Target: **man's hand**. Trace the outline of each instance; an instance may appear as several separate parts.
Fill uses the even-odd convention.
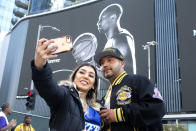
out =
[[[15,119],[12,119],[9,124],[12,126],[10,127],[12,127],[16,126],[17,122]]]
[[[0,131],[4,131],[11,130],[15,125],[16,127],[17,121],[15,119],[12,119],[7,126],[4,127],[0,129]]]
[[[104,121],[105,122],[109,124],[113,122],[115,122],[115,118],[114,111],[113,109],[104,109],[99,112],[99,113],[101,117]]]

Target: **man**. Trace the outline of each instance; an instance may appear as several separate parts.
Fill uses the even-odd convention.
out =
[[[128,30],[121,28],[120,24],[120,20],[123,13],[123,8],[118,4],[112,4],[104,8],[100,14],[99,19],[97,24],[99,32],[100,32],[104,33],[107,39],[107,42],[104,48],[112,47],[114,48],[118,48],[123,56],[126,63],[125,68],[127,72],[134,74],[136,74],[136,66],[135,49],[135,45],[133,36],[132,36]]]
[[[32,127],[31,122],[32,118],[31,120],[31,116],[27,115],[24,117],[24,122],[17,126],[14,131],[34,131],[36,130]]]
[[[10,105],[8,104],[3,104],[1,107],[2,111],[0,113],[0,131],[5,131],[10,130],[15,126],[16,126],[17,121],[14,119],[11,120],[10,123],[8,122],[7,115],[10,115],[12,113],[12,109]]]
[[[159,131],[163,130],[162,127],[161,120],[164,114],[164,105],[163,100],[157,88],[154,88],[154,86],[146,77],[138,75],[129,75],[125,72],[124,68],[125,64],[124,58],[118,49],[114,48],[105,48],[103,51],[95,55],[95,61],[101,66],[101,70],[104,77],[109,80],[110,86],[104,98],[103,97],[104,104],[107,109],[104,109],[99,112],[101,117],[104,121],[104,122],[108,124],[109,130],[114,131],[143,131]]]

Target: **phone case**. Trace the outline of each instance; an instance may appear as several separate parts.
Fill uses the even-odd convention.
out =
[[[50,44],[55,45],[59,48],[52,50],[52,52],[51,54],[57,54],[69,51],[72,49],[73,45],[72,46],[72,41],[70,36],[65,36],[58,38],[54,39],[54,43],[52,43]]]

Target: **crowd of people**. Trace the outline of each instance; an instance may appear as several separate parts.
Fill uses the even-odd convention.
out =
[[[72,73],[69,80],[64,80],[58,83],[53,79],[51,67],[47,62],[48,59],[57,57],[57,54],[51,54],[51,50],[58,47],[54,46],[47,48],[54,40],[50,40],[42,39],[38,41],[36,49],[35,58],[31,61],[32,77],[36,88],[39,94],[46,102],[50,108],[51,115],[49,125],[51,131],[100,131],[98,130],[107,131],[118,131],[120,130],[125,131],[129,130],[134,131],[159,131],[163,130],[162,125],[162,118],[164,114],[164,104],[162,96],[158,90],[149,79],[141,75],[127,74],[124,69],[126,62],[125,64],[124,58],[120,51],[116,48],[109,47],[100,52],[95,55],[95,60],[98,65],[100,65],[103,76],[110,82],[110,86],[107,92],[101,101],[97,102],[98,82],[97,70],[93,65],[86,63],[79,66]],[[2,112],[0,112],[0,131],[14,130],[15,131],[35,131],[31,124],[31,116],[25,116],[24,121],[16,127],[17,121],[13,118],[9,123],[6,116],[11,114],[12,110],[11,106],[8,104],[2,104]]]
[[[101,100],[97,100],[98,90],[98,79],[97,67],[88,63],[77,66],[70,76],[69,80],[63,80],[58,83],[53,79],[52,71],[47,59],[56,58],[58,54],[53,54],[52,51],[59,47],[56,46],[48,46],[55,41],[43,38],[38,41],[34,58],[31,62],[32,75],[32,79],[39,94],[46,102],[50,109],[51,114],[49,124],[50,131],[120,131],[163,131],[162,122],[162,118],[165,113],[163,99],[159,91],[147,77],[139,75],[136,75],[136,67],[135,48],[133,36],[127,30],[120,27],[120,19],[123,11],[121,6],[116,3],[105,8],[100,14],[97,25],[100,32],[104,32],[107,38],[107,42],[104,49],[93,57],[98,66],[99,64],[103,77],[109,81],[110,85],[105,95]],[[12,112],[12,107],[8,104],[3,104],[1,107],[2,111],[0,113],[0,131],[5,131],[9,130],[16,131],[35,131],[31,124],[31,116],[25,115],[23,123],[17,124],[17,121],[13,118],[9,123],[7,118]],[[133,74],[128,74],[125,70],[129,70]]]
[[[7,117],[7,116],[11,114],[12,112],[12,108],[10,104],[6,103],[1,106],[2,111],[0,113],[0,131],[34,131],[36,130],[32,127],[31,122],[32,119],[30,115],[25,115],[23,123],[20,123],[18,126],[17,123],[16,119],[12,119],[9,123]]]
[[[163,130],[162,125],[162,118],[164,114],[164,104],[162,96],[158,90],[149,79],[141,75],[127,74],[124,69],[126,62],[125,64],[124,58],[120,51],[116,48],[109,47],[100,52],[95,55],[95,60],[98,65],[100,65],[103,76],[110,82],[110,86],[107,92],[101,101],[97,102],[98,84],[98,77],[96,68],[92,65],[87,63],[81,65],[76,68],[71,75],[69,80],[64,80],[58,83],[53,79],[51,67],[47,62],[48,59],[57,57],[57,54],[51,54],[51,50],[58,47],[54,46],[47,48],[54,40],[50,40],[42,39],[38,41],[36,49],[35,58],[31,61],[32,77],[36,88],[39,94],[46,102],[50,108],[51,115],[49,125],[51,131],[100,131],[98,130],[107,131],[118,131],[120,130],[125,131],[129,130],[136,131],[159,131]],[[12,109],[9,104],[3,104],[1,108],[0,117],[0,131],[14,130],[15,131],[35,131],[31,124],[31,116],[25,116],[24,121],[16,127],[17,122],[14,118],[8,123],[7,115],[11,115]]]
[[[161,121],[164,114],[164,104],[162,96],[158,90],[149,79],[141,75],[127,74],[124,69],[126,62],[125,64],[124,58],[120,51],[116,48],[109,47],[100,52],[95,55],[95,60],[98,65],[100,65],[103,76],[111,83],[106,94],[103,98],[100,103],[97,102],[98,82],[97,70],[93,65],[86,63],[78,66],[71,75],[69,80],[65,80],[58,83],[53,79],[51,67],[47,62],[48,59],[57,57],[56,53],[51,55],[51,51],[55,48],[59,48],[56,46],[48,47],[54,40],[48,40],[43,38],[39,40],[36,49],[35,58],[31,61],[32,77],[36,88],[40,95],[46,102],[50,108],[51,115],[49,125],[51,131],[76,131],[89,130],[97,131],[102,130],[109,131],[107,130],[116,131],[120,130],[127,131],[125,130],[158,131],[163,130]]]

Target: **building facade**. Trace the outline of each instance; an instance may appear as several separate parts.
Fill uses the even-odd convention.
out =
[[[6,34],[5,33],[9,32],[16,22],[25,15],[27,15],[28,11],[28,5],[29,1],[27,0],[0,0],[0,13],[1,11],[0,18],[0,33]]]
[[[11,22],[13,15],[13,10],[15,6],[15,0],[0,0],[0,13],[1,11],[0,16],[0,33],[8,32],[12,26]]]

